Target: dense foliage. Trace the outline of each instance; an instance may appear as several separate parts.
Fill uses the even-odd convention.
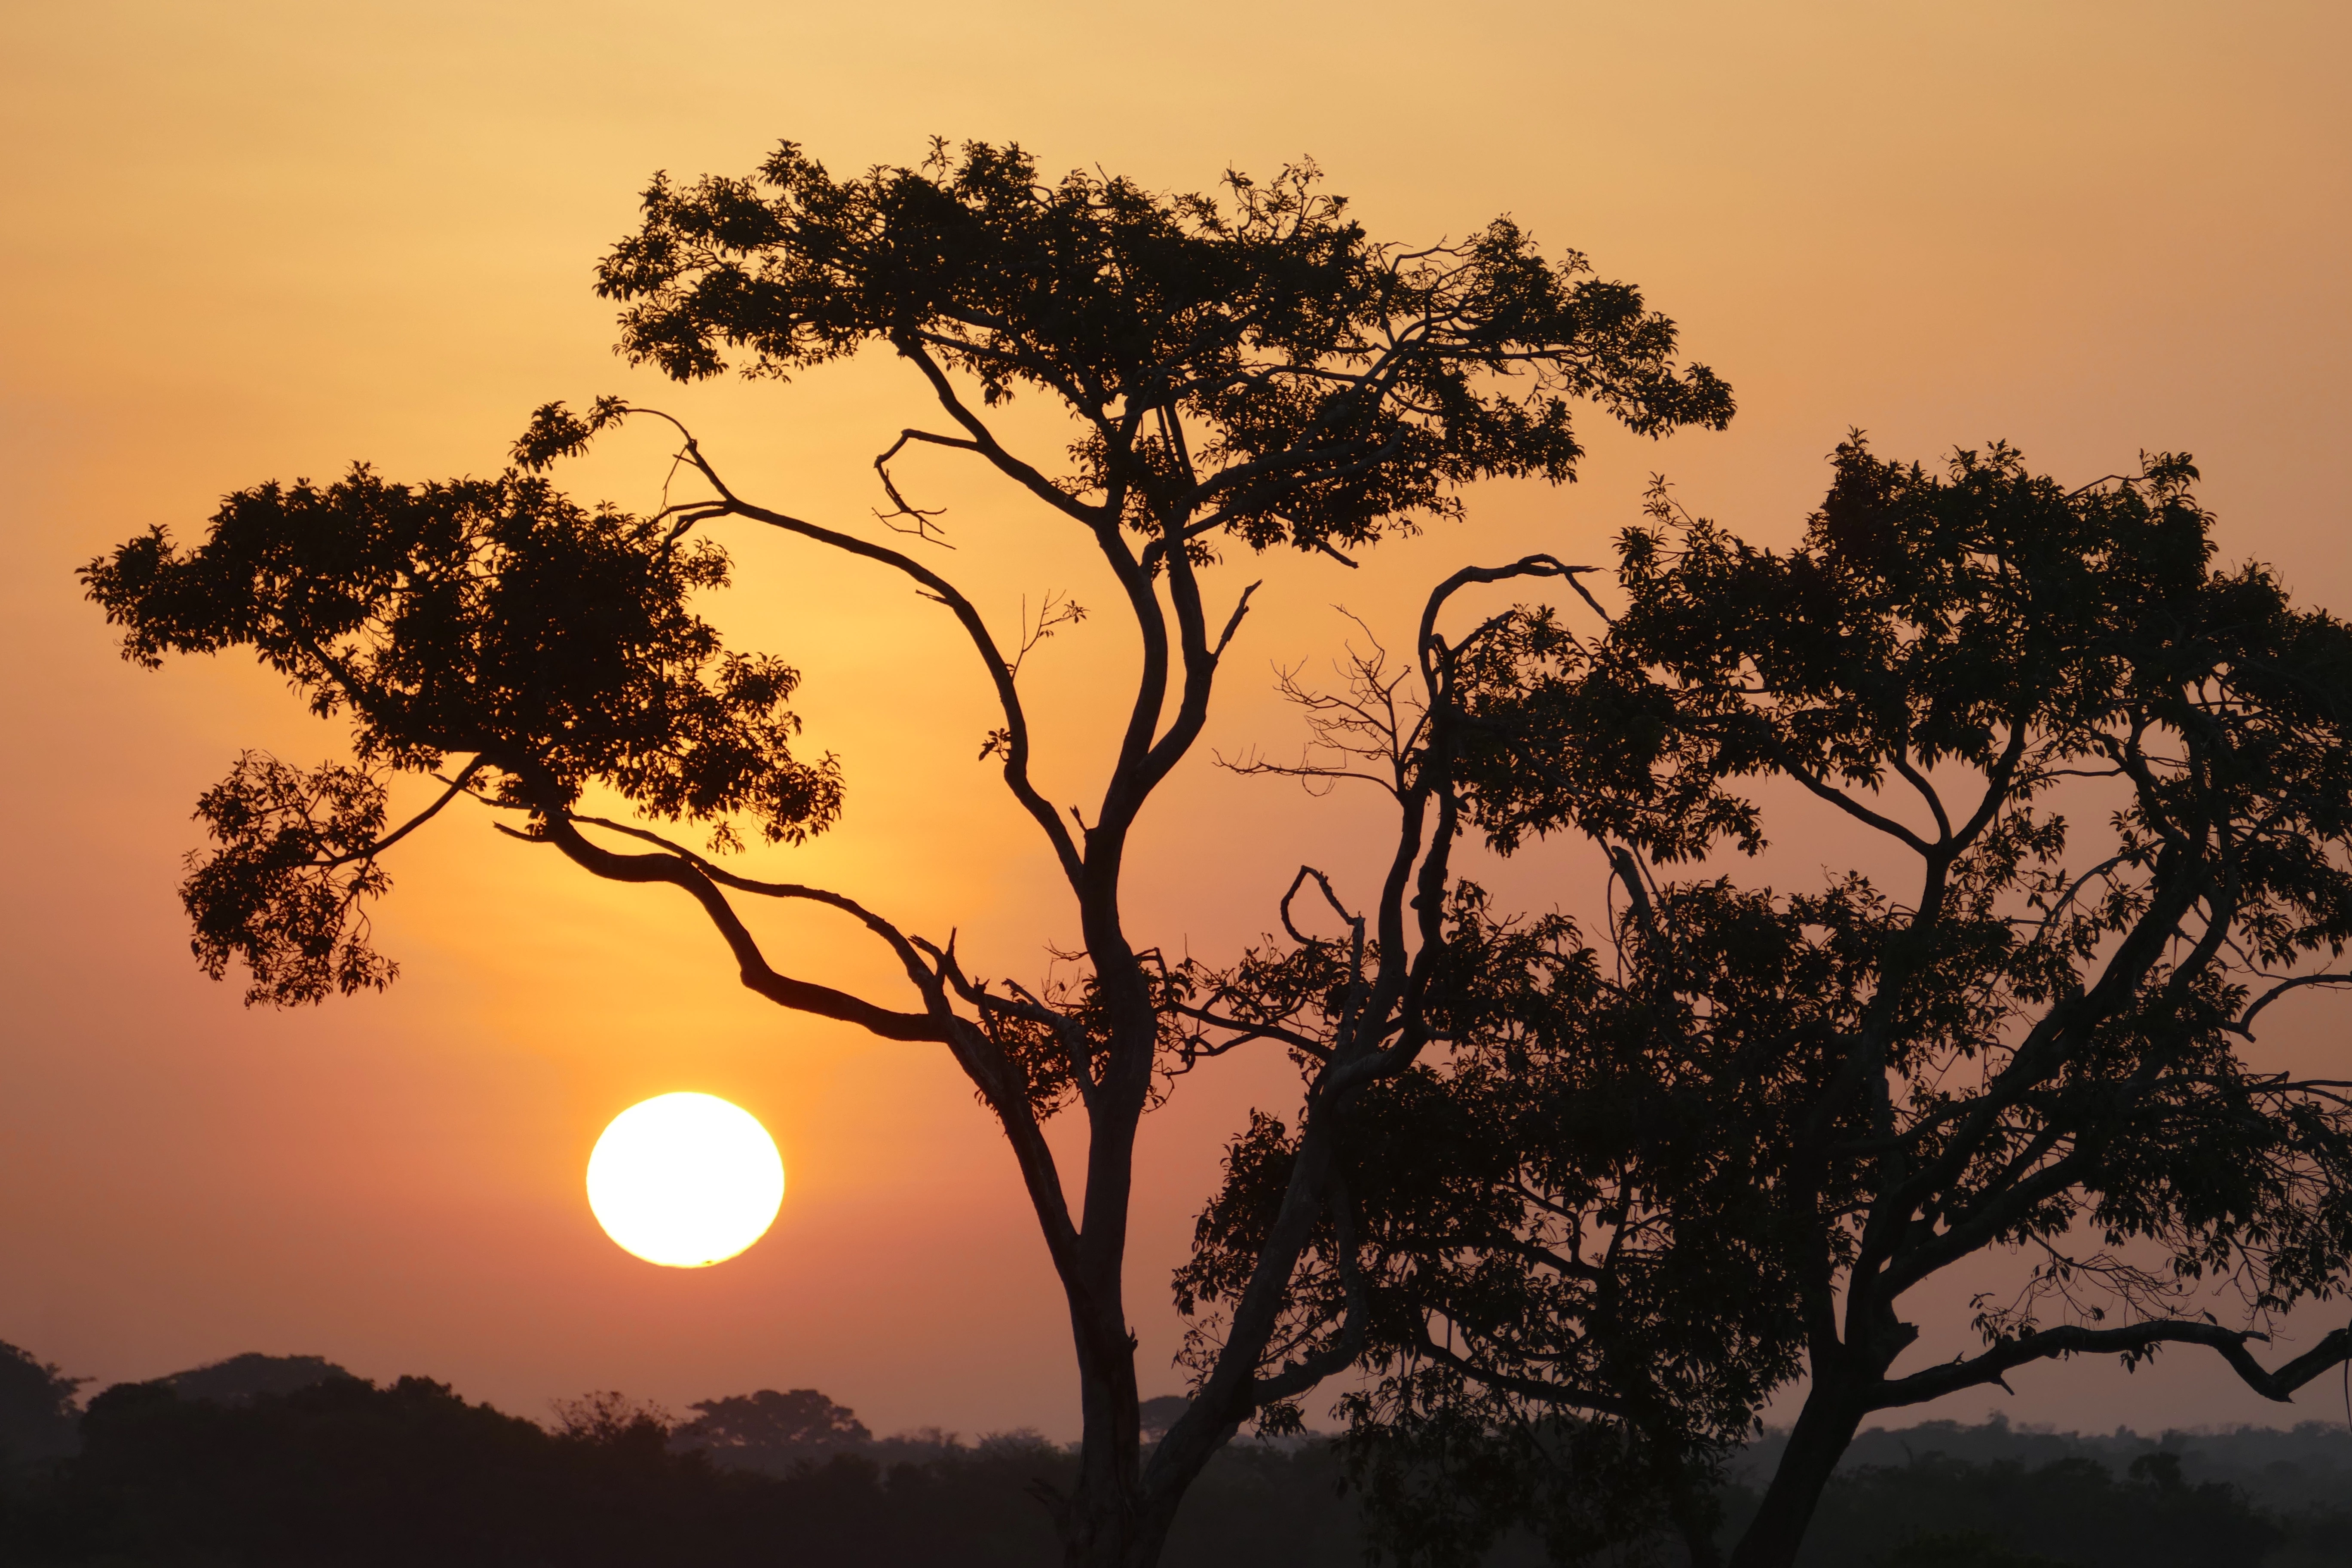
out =
[[[1457,893],[1443,1014],[1453,1054],[1377,1090],[1346,1152],[1352,1223],[1320,1233],[1326,1290],[1297,1297],[1303,1334],[1346,1314],[1341,1284],[1368,1298],[1379,1385],[1354,1403],[1360,1469],[1400,1549],[1432,1562],[1468,1561],[1478,1542],[1525,1520],[1573,1558],[1641,1522],[1629,1469],[1655,1477],[1646,1506],[1710,1551],[1703,1481],[1769,1391],[1805,1371],[1811,1384],[1790,1445],[1733,1561],[1783,1565],[1861,1417],[1985,1384],[2047,1357],[2207,1345],[2276,1399],[2352,1352],[2344,1330],[2273,1373],[2247,1347],[2278,1310],[2341,1293],[2352,1248],[2352,1118],[2339,1083],[2256,1068],[2244,1053],[2262,1013],[2298,986],[2342,984],[2352,891],[2352,628],[2294,605],[2266,568],[2219,569],[2184,458],[2070,491],[2008,452],[1960,453],[1943,474],[1878,459],[1857,439],[1839,448],[1832,490],[1795,550],[1760,551],[1659,500],[1620,548],[1624,609],[1589,637],[1546,607],[1490,621],[1451,661],[1459,807],[1506,851],[1533,834],[1579,833],[1606,848],[1622,894],[1601,951],[1561,920],[1511,923]],[[1801,789],[1912,867],[1899,880],[1840,869],[1814,891],[1743,885],[1719,851],[1760,848],[1767,822],[1746,780]],[[1905,1299],[1989,1247],[2030,1247],[2042,1261],[2015,1301],[1979,1302],[1978,1353],[1904,1373]],[[1192,1279],[1220,1290],[1290,1152],[1279,1126],[1235,1144],[1228,1190],[1205,1217]],[[1335,993],[1266,983],[1313,957],[1313,943],[1227,979],[1311,1036],[1345,1005]],[[2240,1325],[2208,1317],[2216,1285],[2238,1293]]]
[[[84,569],[89,594],[124,631],[124,655],[152,668],[166,655],[245,647],[302,690],[314,712],[348,721],[353,760],[305,770],[252,752],[199,801],[197,815],[219,847],[194,858],[184,892],[204,969],[218,979],[236,960],[251,973],[248,1000],[296,1004],[388,984],[397,970],[370,945],[364,903],[390,889],[378,856],[390,846],[386,781],[391,773],[430,773],[445,786],[438,805],[468,792],[543,826],[599,784],[655,816],[709,823],[720,845],[732,844],[739,817],[769,841],[797,841],[832,823],[842,801],[837,766],[793,756],[794,671],[774,658],[728,653],[688,598],[726,584],[726,557],[716,545],[617,511],[581,510],[535,477],[399,486],[360,468],[331,486],[267,484],[227,499],[199,544],[179,551],[158,527]]]
[[[1500,218],[1463,244],[1412,251],[1374,242],[1305,164],[1263,183],[1229,174],[1223,198],[1155,194],[1120,177],[1077,170],[1049,184],[1018,148],[938,146],[928,163],[838,180],[789,142],[750,178],[708,178],[682,189],[660,179],[646,193],[644,226],[602,264],[600,290],[625,302],[623,348],[682,380],[718,374],[735,352],[751,374],[786,374],[884,341],[929,376],[962,427],[945,441],[993,452],[994,441],[950,388],[960,374],[992,407],[1024,389],[1045,393],[1081,422],[1071,469],[1014,475],[1155,540],[1227,532],[1254,546],[1345,549],[1460,509],[1459,484],[1497,473],[1570,479],[1580,456],[1569,399],[1591,399],[1644,434],[1728,420],[1730,390],[1704,367],[1675,368],[1675,330],[1629,286],[1595,278],[1581,255],[1548,260],[1517,225]]]
[[[1216,195],[1158,193],[1097,172],[1047,180],[1020,149],[975,144],[844,180],[788,144],[749,177],[651,185],[639,226],[604,258],[598,287],[623,306],[621,349],[673,377],[792,374],[872,348],[917,371],[937,430],[910,418],[873,462],[888,510],[863,534],[748,500],[682,425],[614,398],[541,407],[499,479],[394,486],[361,468],[333,487],[262,485],[233,496],[190,549],[155,530],[84,568],[133,660],[244,647],[291,679],[316,712],[349,723],[352,756],[310,771],[252,753],[199,806],[217,847],[195,858],[184,892],[206,970],[249,969],[251,1000],[298,1004],[388,983],[393,968],[370,944],[365,906],[389,886],[380,856],[450,801],[469,797],[594,876],[683,890],[725,942],[740,983],[783,1007],[855,1023],[882,1038],[943,1046],[1003,1127],[1068,1308],[1086,1435],[1077,1480],[1057,1503],[1069,1563],[1150,1568],[1185,1489],[1233,1433],[1349,1364],[1353,1337],[1297,1359],[1276,1332],[1310,1226],[1336,1210],[1327,1152],[1363,1085],[1404,1069],[1431,1035],[1401,933],[1415,878],[1392,874],[1372,915],[1388,956],[1365,1026],[1338,1040],[1308,1100],[1290,1192],[1236,1293],[1195,1397],[1146,1456],[1124,1273],[1136,1131],[1178,1065],[1194,1067],[1253,1035],[1194,1012],[1150,936],[1129,929],[1123,878],[1132,835],[1152,794],[1195,746],[1251,590],[1212,594],[1220,554],[1288,546],[1347,562],[1381,537],[1463,514],[1461,486],[1495,476],[1569,481],[1583,451],[1570,416],[1579,399],[1646,436],[1728,421],[1730,389],[1703,365],[1677,363],[1675,325],[1572,251],[1549,257],[1507,218],[1457,243],[1414,248],[1372,239],[1305,164],[1263,183],[1229,174]],[[716,853],[741,835],[793,842],[836,819],[843,784],[833,760],[795,757],[790,666],[721,647],[688,600],[721,584],[724,561],[704,536],[722,525],[758,526],[899,575],[957,621],[995,700],[973,731],[1063,876],[1084,955],[1066,990],[974,980],[944,939],[902,930],[872,900],[736,872],[649,826],[590,814],[600,790],[652,820],[708,823]],[[1081,613],[1065,591],[1008,640],[924,552],[947,533],[891,466],[908,448],[980,462],[1065,529],[1056,564],[1097,574],[1137,638],[1136,680],[1089,814],[1033,781],[1022,656]],[[743,898],[817,902],[857,921],[887,947],[907,988],[885,1002],[801,977],[772,962],[737,905]],[[677,498],[646,519],[573,507],[538,476],[619,420],[675,426]],[[1458,817],[1412,817],[1397,853],[1441,886]],[[1042,1123],[1071,1110],[1086,1118],[1083,1182],[1068,1182]],[[388,775],[430,773],[441,793],[394,826]],[[1012,396],[1039,397],[1045,417],[991,423]],[[1566,570],[1539,557],[1454,584]]]

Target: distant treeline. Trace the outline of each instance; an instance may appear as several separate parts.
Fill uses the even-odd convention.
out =
[[[2281,1511],[2256,1505],[2243,1489],[2228,1482],[2188,1480],[2179,1453],[2154,1448],[2132,1460],[2120,1475],[2095,1458],[2078,1456],[2032,1463],[2014,1458],[1961,1459],[1929,1447],[1896,1465],[1864,1465],[1843,1471],[1826,1489],[1798,1558],[1800,1568],[2315,1568],[2352,1563],[2352,1515],[2336,1507]],[[1736,1485],[1726,1494],[1727,1539],[1755,1508],[1758,1493]]]
[[[2110,1434],[2078,1434],[2013,1426],[1997,1414],[1979,1426],[1936,1420],[1902,1428],[1864,1430],[1853,1441],[1841,1468],[1846,1472],[1903,1468],[1931,1453],[1981,1465],[2005,1461],[2037,1469],[2060,1460],[2092,1459],[2117,1478],[2126,1477],[2135,1462],[2162,1451],[2178,1456],[2185,1479],[2192,1485],[2219,1482],[2233,1486],[2258,1505],[2286,1514],[2312,1508],[2352,1508],[2352,1431],[2344,1421],[2307,1421],[2285,1429],[2253,1426],[2145,1435],[2122,1427]],[[1787,1435],[1776,1430],[1748,1449],[1733,1466],[1734,1478],[1760,1481],[1769,1475]]]
[[[1058,1555],[1044,1498],[1071,1480],[1072,1455],[1032,1433],[960,1443],[935,1432],[876,1440],[850,1411],[810,1389],[706,1401],[683,1423],[613,1394],[564,1405],[545,1426],[462,1399],[445,1384],[413,1377],[380,1387],[317,1358],[249,1356],[150,1383],[114,1385],[79,1407],[75,1381],[0,1345],[0,1562],[10,1568],[402,1565],[792,1564],[795,1568],[1048,1564]],[[1846,1473],[1830,1489],[1801,1561],[1811,1568],[2307,1568],[2352,1563],[2352,1438],[2341,1426],[2096,1437],[2018,1430],[1998,1421],[1865,1434]],[[1286,1446],[1243,1443],[1223,1455],[1181,1514],[1167,1560],[1171,1568],[1355,1568],[1368,1552],[1335,1445],[1312,1441]],[[1542,1553],[1522,1540],[1487,1558],[1488,1568],[1533,1568]],[[1736,1526],[1756,1500],[1736,1473],[1723,1498],[1727,1527]],[[1146,1407],[1163,1426],[1181,1402]]]
[[[409,1376],[383,1388],[334,1369],[302,1386],[282,1388],[285,1358],[244,1357],[217,1368],[104,1390],[78,1415],[78,1451],[10,1463],[0,1496],[0,1563],[19,1565],[375,1565],[531,1566],[794,1564],[794,1568],[1009,1567],[1050,1563],[1059,1553],[1041,1490],[1066,1489],[1076,1474],[1073,1456],[1034,1434],[998,1436],[967,1446],[934,1433],[874,1441],[845,1409],[808,1391],[711,1402],[683,1427],[614,1394],[563,1405],[552,1428],[465,1400],[443,1384]],[[1243,1445],[1222,1458],[1189,1506],[1166,1560],[1173,1568],[1359,1565],[1363,1545],[1328,1445]],[[813,1408],[835,1429],[808,1431],[797,1456],[777,1438],[779,1405],[785,1418]]]

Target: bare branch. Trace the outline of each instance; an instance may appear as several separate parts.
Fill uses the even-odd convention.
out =
[[[2186,1320],[2167,1320],[2104,1330],[2071,1325],[2042,1330],[1997,1345],[1979,1355],[1878,1384],[1868,1395],[1868,1409],[1886,1409],[1921,1403],[1972,1386],[1998,1384],[2006,1372],[2035,1361],[2080,1354],[2114,1353],[2137,1358],[2166,1343],[2202,1344],[2217,1351],[2252,1390],[2273,1402],[2291,1402],[2294,1391],[2329,1369],[2352,1359],[2352,1326],[2332,1331],[2309,1352],[2273,1372],[2263,1368],[2246,1349],[2248,1341],[2267,1341],[2268,1336],[2255,1331],[2229,1330],[2213,1323]]]
[[[716,882],[684,858],[673,853],[620,854],[592,843],[563,815],[549,814],[539,835],[499,827],[513,837],[552,844],[576,864],[605,879],[632,883],[665,882],[679,888],[694,898],[734,952],[744,986],[783,1006],[857,1025],[882,1038],[949,1043],[948,1020],[929,1012],[912,1014],[886,1009],[844,991],[781,974],[772,965]]]

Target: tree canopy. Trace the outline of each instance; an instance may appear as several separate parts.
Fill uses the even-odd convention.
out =
[[[866,1443],[872,1434],[852,1411],[812,1388],[782,1392],[772,1389],[694,1403],[695,1417],[674,1430],[672,1440],[723,1453],[761,1453],[773,1457],[818,1455],[828,1449]]]
[[[397,970],[370,944],[363,903],[390,888],[378,855],[390,847],[385,778],[400,772],[444,776],[446,791],[432,811],[467,792],[537,824],[574,808],[592,782],[658,817],[709,823],[715,847],[732,847],[741,820],[770,842],[797,842],[832,824],[842,803],[838,764],[793,756],[794,670],[773,657],[729,653],[688,599],[728,581],[724,552],[666,525],[572,504],[535,476],[401,486],[360,467],[331,486],[264,484],[226,500],[200,544],[178,551],[160,526],[88,566],[88,591],[124,629],[124,656],[153,668],[165,655],[246,647],[302,690],[315,713],[349,721],[352,759],[306,771],[251,752],[198,803],[197,815],[219,847],[197,863],[184,890],[205,970],[218,979],[235,959],[251,973],[248,1000],[299,1004],[388,984]]]
[[[1675,367],[1675,329],[1630,286],[1598,279],[1579,253],[1548,259],[1517,224],[1500,218],[1463,243],[1414,249],[1372,240],[1305,163],[1264,182],[1228,173],[1223,198],[1154,194],[1124,178],[1076,170],[1048,184],[1019,148],[937,144],[928,163],[841,181],[787,142],[751,177],[651,185],[641,231],[616,247],[599,269],[600,292],[624,302],[622,348],[681,380],[718,374],[735,353],[749,374],[786,375],[883,342],[923,370],[957,429],[906,436],[983,455],[1048,503],[1092,523],[1118,519],[1152,541],[1227,534],[1255,546],[1346,549],[1463,510],[1460,485],[1500,474],[1570,480],[1580,458],[1570,400],[1589,399],[1643,434],[1728,421],[1730,389],[1704,366]],[[982,411],[1026,390],[1047,395],[1087,428],[1063,471],[1048,474],[1003,450],[957,384],[976,386]]]
[[[386,984],[394,971],[370,942],[365,906],[390,885],[379,857],[454,801],[469,800],[595,876],[684,890],[727,944],[742,984],[782,1006],[852,1022],[886,1039],[943,1045],[1003,1127],[1070,1310],[1087,1437],[1072,1489],[1051,1494],[1071,1563],[1148,1565],[1186,1488],[1242,1422],[1273,1414],[1353,1359],[1357,1330],[1307,1349],[1278,1331],[1312,1226],[1339,1205],[1328,1152],[1365,1085],[1405,1070],[1433,1035],[1423,1011],[1444,933],[1410,905],[1444,886],[1458,814],[1421,785],[1358,946],[1370,1007],[1330,1048],[1307,1099],[1301,1161],[1191,1402],[1145,1458],[1123,1269],[1137,1125],[1178,1070],[1265,1037],[1249,1020],[1198,1005],[1197,978],[1126,921],[1127,847],[1149,798],[1195,744],[1251,588],[1210,599],[1222,552],[1286,545],[1349,561],[1382,536],[1464,514],[1463,485],[1495,477],[1570,480],[1580,456],[1570,405],[1585,400],[1642,434],[1726,423],[1731,394],[1705,366],[1677,364],[1674,325],[1572,251],[1548,258],[1507,219],[1457,243],[1412,248],[1370,238],[1304,163],[1264,183],[1228,174],[1219,195],[1162,194],[1098,173],[1046,181],[1020,149],[974,144],[842,180],[788,143],[749,178],[652,184],[640,226],[604,259],[598,287],[623,306],[622,351],[673,377],[794,374],[876,346],[917,368],[945,428],[907,426],[873,460],[888,507],[879,538],[748,500],[683,425],[618,397],[540,408],[499,479],[394,485],[362,468],[330,487],[262,485],[230,497],[193,548],[157,529],[87,565],[83,579],[137,659],[246,647],[351,730],[351,756],[310,771],[249,752],[198,807],[216,847],[194,858],[184,892],[207,971],[248,968],[251,1001],[299,1003]],[[837,819],[846,767],[796,753],[795,671],[776,656],[724,649],[691,603],[726,580],[716,529],[751,524],[898,573],[957,620],[996,700],[986,749],[1066,879],[1085,951],[1077,979],[1061,989],[971,979],[947,942],[903,930],[873,900],[732,871],[717,858],[745,837],[793,843]],[[929,562],[943,525],[905,493],[889,465],[910,444],[972,457],[1068,525],[1071,558],[1107,574],[1140,658],[1093,813],[1064,812],[1034,780],[1019,658],[980,607]],[[619,420],[669,420],[694,492],[644,517],[575,506],[541,476]],[[900,997],[859,996],[779,968],[738,908],[740,899],[818,902],[886,943],[908,982]],[[1019,452],[991,419],[1012,396],[1044,396],[1069,425],[1066,452]],[[1087,1118],[1082,1199],[1073,1202],[1042,1123],[1070,1110]],[[1570,571],[1548,555],[1454,577],[1431,605],[1473,585]],[[385,784],[402,772],[438,781],[433,803],[394,826]],[[709,852],[675,841],[646,822],[707,826]],[[591,815],[593,790],[615,793],[641,820]]]
[[[1355,1402],[1360,1472],[1407,1551],[1454,1562],[1514,1518],[1538,1523],[1570,1557],[1640,1522],[1612,1474],[1646,1471],[1652,1521],[1676,1512],[1702,1558],[1712,1531],[1692,1487],[1770,1393],[1803,1371],[1811,1380],[1791,1442],[1733,1562],[1786,1564],[1830,1471],[1864,1415],[1979,1385],[2049,1357],[2205,1345],[2272,1399],[2352,1355],[2344,1329],[2272,1371],[2248,1347],[2282,1310],[2342,1292],[2352,1247],[2352,1112],[2340,1080],[2281,1072],[2247,1053],[2265,1011],[2299,987],[2344,984],[2352,877],[2352,627],[2294,604],[2268,568],[2219,569],[2187,459],[2158,456],[2136,476],[2066,489],[2003,447],[1958,454],[1942,473],[1877,458],[1858,437],[1839,447],[1832,488],[1795,550],[1759,551],[1657,494],[1651,521],[1620,542],[1622,610],[1590,635],[1548,606],[1500,616],[1457,662],[1459,806],[1502,848],[1547,832],[1583,835],[1609,851],[1619,897],[1599,945],[1561,918],[1512,923],[1459,895],[1447,1056],[1379,1087],[1341,1156],[1356,1212],[1318,1243],[1368,1298],[1379,1386]],[[1762,847],[1767,817],[1744,784],[1787,780],[1913,867],[1892,886],[1853,868],[1810,891],[1743,884],[1722,852]],[[1896,1370],[1918,1333],[1904,1303],[2001,1246],[2039,1258],[2017,1299],[1976,1302],[1980,1347],[1948,1363]],[[1293,1153],[1279,1127],[1238,1143],[1194,1273],[1213,1285]],[[1295,1028],[1329,1028],[1335,999],[1310,992],[1291,1005]],[[2241,1322],[2210,1317],[2214,1287],[2235,1290]]]

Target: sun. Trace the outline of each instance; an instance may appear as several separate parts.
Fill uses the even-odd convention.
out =
[[[786,1177],[776,1145],[756,1117],[724,1100],[696,1092],[673,1092],[643,1101],[618,1114],[601,1134],[587,1165],[586,1186],[591,1209],[610,1237],[627,1252],[656,1265],[685,1268],[706,1267],[736,1256],[761,1239],[780,1210]]]

